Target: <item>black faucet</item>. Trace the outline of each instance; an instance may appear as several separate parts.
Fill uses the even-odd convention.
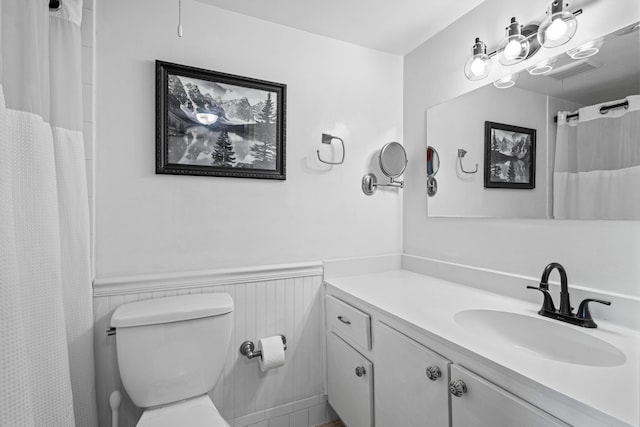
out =
[[[562,265],[556,262],[552,262],[545,267],[541,279],[539,287],[527,286],[528,289],[533,289],[541,291],[544,297],[542,308],[537,313],[541,315],[576,325],[589,328],[596,328],[597,324],[593,320],[589,311],[588,302],[596,302],[607,305],[612,303],[608,301],[588,298],[582,301],[576,314],[573,314],[571,305],[566,271]],[[551,296],[549,293],[548,277],[554,269],[557,269],[560,276],[561,285],[560,300],[560,308],[556,310]]]

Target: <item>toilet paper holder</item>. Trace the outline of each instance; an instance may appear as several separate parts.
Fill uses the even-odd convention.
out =
[[[256,357],[262,357],[262,352],[259,350],[253,351],[255,350],[255,346],[253,342],[249,340],[242,342],[240,349],[240,353],[245,356],[249,359]],[[285,351],[287,348],[286,342],[286,338],[284,335],[280,335],[283,343],[284,349]]]

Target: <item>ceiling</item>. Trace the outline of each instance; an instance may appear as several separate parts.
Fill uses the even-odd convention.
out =
[[[197,1],[238,13],[366,47],[399,55],[405,55],[485,0],[344,0],[324,0],[320,1],[300,0],[197,0]]]
[[[640,94],[640,41],[638,23],[620,30],[604,37],[600,51],[595,56],[579,61],[573,60],[566,54],[559,55],[552,72],[543,76],[532,76],[525,72],[520,73],[520,77],[516,86],[535,92],[542,93],[576,102],[583,105],[589,105],[621,99],[631,94]],[[559,75],[553,74],[557,70],[563,70],[563,75],[560,80]]]

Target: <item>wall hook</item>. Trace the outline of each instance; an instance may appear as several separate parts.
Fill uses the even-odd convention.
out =
[[[331,165],[338,165],[343,164],[345,157],[345,149],[344,142],[341,138],[327,134],[322,133],[322,143],[330,145],[334,139],[339,141],[342,147],[342,159],[338,162],[330,162],[322,159],[320,155],[320,150],[316,150],[317,152],[318,160],[323,163]]]
[[[462,158],[466,155],[467,151],[463,149],[458,149],[458,159],[461,171],[464,173],[469,174],[474,174],[478,172],[478,165],[476,162],[475,169],[476,170],[470,171],[466,171],[463,166],[462,162]]]

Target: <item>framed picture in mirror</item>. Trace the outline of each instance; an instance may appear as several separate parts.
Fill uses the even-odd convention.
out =
[[[484,188],[535,189],[535,168],[536,130],[528,128],[493,122],[485,121],[484,173]]]

